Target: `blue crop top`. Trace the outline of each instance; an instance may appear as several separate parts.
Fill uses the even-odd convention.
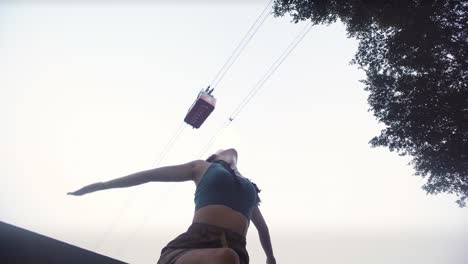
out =
[[[250,220],[253,209],[257,204],[257,190],[253,183],[246,179],[241,177],[235,176],[237,179],[234,178],[229,170],[219,163],[212,163],[202,177],[196,189],[194,198],[195,206],[195,210],[210,205],[225,205],[243,214]]]

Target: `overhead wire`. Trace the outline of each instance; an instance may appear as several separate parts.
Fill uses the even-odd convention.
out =
[[[300,32],[296,37],[283,52],[276,61],[272,64],[268,70],[261,79],[257,82],[244,99],[232,113],[228,119],[232,122],[236,118],[243,109],[258,92],[276,71],[290,54],[297,46],[308,33],[312,27],[312,23],[310,21]]]
[[[258,82],[253,86],[249,92],[226,120],[223,125],[219,127],[219,128],[206,144],[202,147],[202,151],[199,153],[199,157],[205,155],[206,153],[214,143],[216,139],[222,132],[222,131],[234,121],[240,113],[276,71],[307,34],[312,27],[312,22],[308,22],[306,25],[289,45],[275,61],[266,72]]]
[[[216,88],[221,81],[245,48],[269,16],[270,14],[268,11],[271,4],[272,4],[273,0],[270,0],[263,10],[241,40],[238,45],[231,54],[228,59],[218,72],[211,82],[211,87]]]
[[[228,126],[230,121],[228,119],[221,125],[211,137],[208,141],[202,148],[197,157],[200,159],[201,158],[202,158],[213,144],[218,136],[222,133],[223,129]]]
[[[178,129],[176,131],[163,149],[159,156],[159,158],[155,161],[154,166],[158,165],[165,159],[169,152],[175,144],[186,127],[186,124],[183,122],[182,121],[179,125]]]

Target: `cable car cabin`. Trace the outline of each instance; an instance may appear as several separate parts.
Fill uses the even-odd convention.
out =
[[[189,110],[184,120],[185,122],[193,127],[198,129],[203,123],[214,109],[215,108],[216,100],[210,93],[214,90],[209,90],[209,86],[205,91],[202,90],[198,95],[197,99],[192,105]]]

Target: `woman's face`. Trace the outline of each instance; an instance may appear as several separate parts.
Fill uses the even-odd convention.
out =
[[[222,150],[218,150],[215,154],[217,158],[225,161],[230,164],[230,165],[235,167],[237,164],[237,151],[233,148],[229,148],[231,149]]]

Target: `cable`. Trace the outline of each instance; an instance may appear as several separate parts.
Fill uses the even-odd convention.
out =
[[[166,157],[172,147],[178,139],[186,127],[185,123],[183,121],[179,126],[175,133],[174,132],[173,136],[168,142],[160,154],[159,158],[155,161],[154,166],[156,166],[160,164]]]
[[[240,42],[231,54],[228,59],[221,68],[212,80],[211,85],[214,89],[221,81],[224,77],[227,72],[231,67],[240,55],[244,49],[263,24],[270,14],[271,13],[266,13],[273,1],[274,0],[270,0],[269,2],[246,33]],[[220,75],[221,73],[221,77],[219,77]]]
[[[267,71],[257,83],[252,88],[247,95],[235,109],[229,117],[225,122],[210,139],[204,146],[199,154],[199,157],[203,156],[209,149],[213,144],[215,140],[222,132],[240,113],[243,109],[258,92],[284,61],[291,53],[308,33],[312,27],[312,23],[310,21],[300,32],[278,58],[270,67]]]
[[[232,113],[229,118],[230,121],[233,121],[239,114],[242,110],[250,101],[276,71],[279,67],[289,55],[297,46],[302,40],[312,27],[312,23],[310,21],[296,37],[285,50],[275,62],[271,65],[269,69],[265,74],[256,84],[250,91],[248,94],[238,106]]]
[[[229,125],[230,121],[229,119],[225,121],[223,125],[221,125],[218,129],[213,135],[207,143],[207,145],[206,143],[200,152],[199,152],[198,156],[199,160],[209,149],[212,146],[216,139],[223,130]]]

